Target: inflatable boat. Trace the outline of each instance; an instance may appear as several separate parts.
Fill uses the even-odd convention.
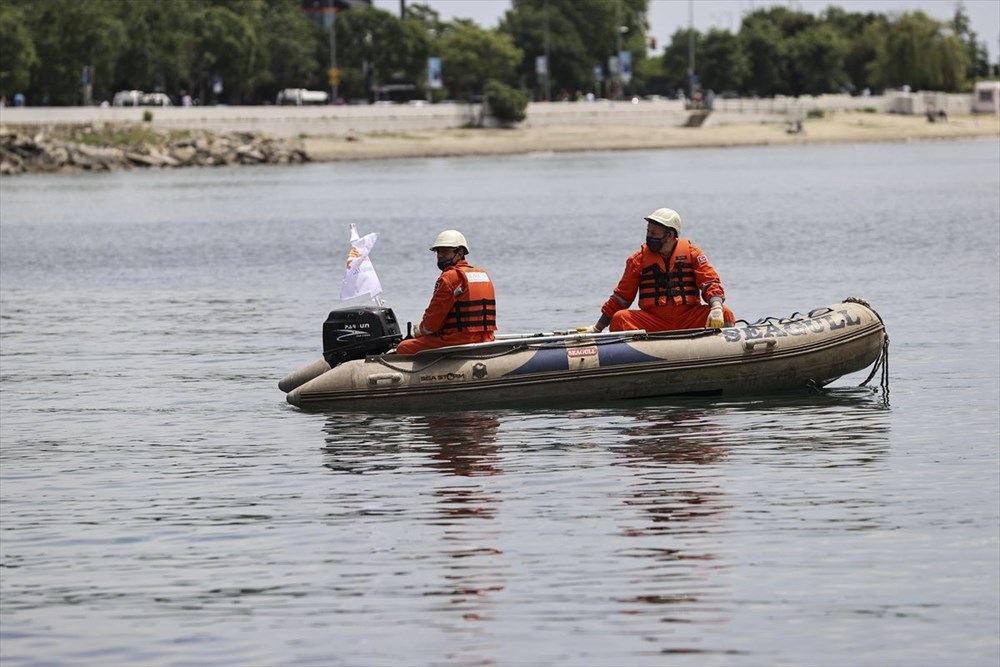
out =
[[[879,367],[883,367],[883,389],[886,393],[888,336],[881,318],[864,299],[849,298],[840,303],[783,318],[771,317],[718,330],[704,329],[651,333],[640,331],[589,333],[559,331],[498,336],[494,342],[448,347],[404,356],[391,351],[403,337],[391,308],[371,307],[332,311],[323,326],[324,356],[278,382],[289,403],[302,409],[360,411],[420,411],[465,410],[487,407],[514,407],[594,405],[636,399],[694,396],[747,396],[822,388],[840,377],[873,366],[868,383]]]

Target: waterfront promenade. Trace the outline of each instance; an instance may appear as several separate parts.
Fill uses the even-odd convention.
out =
[[[686,127],[690,114],[679,100],[661,100],[530,103],[525,121],[512,128],[477,127],[484,119],[482,105],[455,103],[406,105],[318,106],[179,107],[142,108],[130,107],[45,107],[0,109],[0,125],[23,132],[63,126],[141,124],[150,129],[256,133],[300,142],[309,158],[316,161],[522,153],[538,151],[571,151],[756,145],[954,139],[976,137],[1000,137],[1000,116],[969,114],[969,95],[901,96],[880,97],[825,96],[817,98],[741,99],[715,101],[715,108],[700,127]],[[930,104],[947,115],[931,123],[923,112]],[[797,121],[802,121],[802,133],[787,132]],[[151,120],[142,120],[147,110],[152,114]],[[893,113],[902,107],[911,113]]]

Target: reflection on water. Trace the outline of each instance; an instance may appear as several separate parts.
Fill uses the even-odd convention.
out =
[[[544,623],[559,618],[589,628],[595,608],[607,624],[642,627],[650,655],[753,655],[741,642],[700,645],[696,638],[708,627],[730,622],[744,604],[732,584],[733,571],[748,552],[767,553],[775,531],[787,530],[807,517],[833,540],[840,531],[882,525],[886,502],[857,469],[876,475],[888,450],[889,413],[870,390],[849,389],[766,401],[649,403],[620,409],[403,415],[331,415],[324,424],[323,466],[341,476],[377,475],[386,487],[372,488],[367,501],[411,524],[413,539],[403,550],[436,575],[418,594],[442,603],[432,609],[501,633],[505,607],[517,599],[520,611]],[[457,643],[456,652],[473,663],[481,657],[477,639]],[[565,598],[591,599],[591,612],[557,605]],[[829,479],[806,478],[797,469],[829,470]],[[526,587],[539,580],[548,581],[544,590],[525,597]],[[346,492],[335,503],[351,504],[354,492]],[[408,504],[392,511],[402,492]],[[538,570],[541,563],[554,563],[557,570]],[[678,627],[667,634],[656,628]]]
[[[438,612],[459,613],[463,622],[484,621],[491,617],[489,596],[505,589],[500,529],[488,524],[496,518],[500,504],[498,490],[482,483],[479,479],[502,474],[496,440],[501,421],[496,415],[473,413],[414,415],[393,418],[359,415],[330,417],[325,424],[325,466],[333,471],[360,474],[374,471],[413,474],[415,464],[435,474],[418,493],[421,521],[430,531],[438,531],[433,552],[418,554],[416,558],[433,562],[440,571],[440,582],[421,591],[421,597],[442,601],[431,608]]]
[[[724,426],[703,411],[685,409],[666,412],[647,410],[636,413],[635,424],[622,429],[627,445],[615,450],[626,460],[615,464],[638,470],[639,478],[627,494],[625,503],[642,510],[652,523],[636,528],[625,529],[625,534],[630,536],[663,534],[682,529],[677,523],[709,518],[725,510],[724,494],[715,481],[704,480],[705,472],[692,467],[716,464],[728,458]]]
[[[630,540],[619,547],[618,555],[637,561],[638,573],[630,583],[630,594],[616,596],[620,614],[649,615],[659,622],[671,624],[726,623],[740,603],[729,584],[732,569],[743,557],[739,546],[748,531],[766,534],[782,525],[783,506],[791,506],[790,516],[800,514],[802,507],[833,503],[853,510],[830,519],[836,524],[871,524],[886,512],[882,497],[861,485],[845,498],[820,485],[813,490],[814,498],[804,500],[802,487],[789,483],[785,489],[767,479],[768,471],[804,465],[815,467],[872,466],[888,452],[888,413],[869,390],[850,390],[811,396],[706,405],[693,403],[672,407],[644,405],[620,423],[620,442],[613,450],[620,458],[611,464],[631,471],[620,492],[623,505],[638,512],[624,513],[619,533]],[[684,644],[682,632],[680,640],[663,642],[660,653],[707,654],[745,654],[739,647],[720,645],[701,647]],[[744,466],[765,471],[760,478]]]
[[[329,418],[323,428],[326,433],[324,451],[328,456],[325,465],[332,470],[359,474],[379,470],[392,470],[401,467],[413,454],[430,456],[429,467],[447,474],[465,477],[499,474],[496,438],[501,420],[495,415],[462,413],[430,415],[409,415],[390,417],[360,413],[349,413]]]
[[[501,422],[496,416],[479,414],[462,414],[457,417],[441,415],[414,418],[426,431],[429,438],[439,449],[432,455],[440,462],[435,468],[453,475],[468,477],[499,474],[498,464],[499,460],[496,444],[496,436]]]

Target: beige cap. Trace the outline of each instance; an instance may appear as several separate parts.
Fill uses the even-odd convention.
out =
[[[469,249],[466,240],[463,234],[455,230],[447,230],[440,233],[430,249],[431,251],[435,251],[439,248],[454,248],[463,247],[468,255]]]
[[[681,217],[677,212],[669,208],[660,208],[655,211],[644,218],[648,222],[655,223],[666,227],[673,228],[678,236],[680,236],[681,228]]]

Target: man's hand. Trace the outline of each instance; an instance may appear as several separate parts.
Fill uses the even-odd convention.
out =
[[[720,329],[724,327],[724,314],[721,302],[715,301],[712,304],[706,323],[705,328]]]
[[[588,326],[580,327],[576,327],[576,332],[581,334],[592,333],[597,333],[598,329],[593,325]]]

